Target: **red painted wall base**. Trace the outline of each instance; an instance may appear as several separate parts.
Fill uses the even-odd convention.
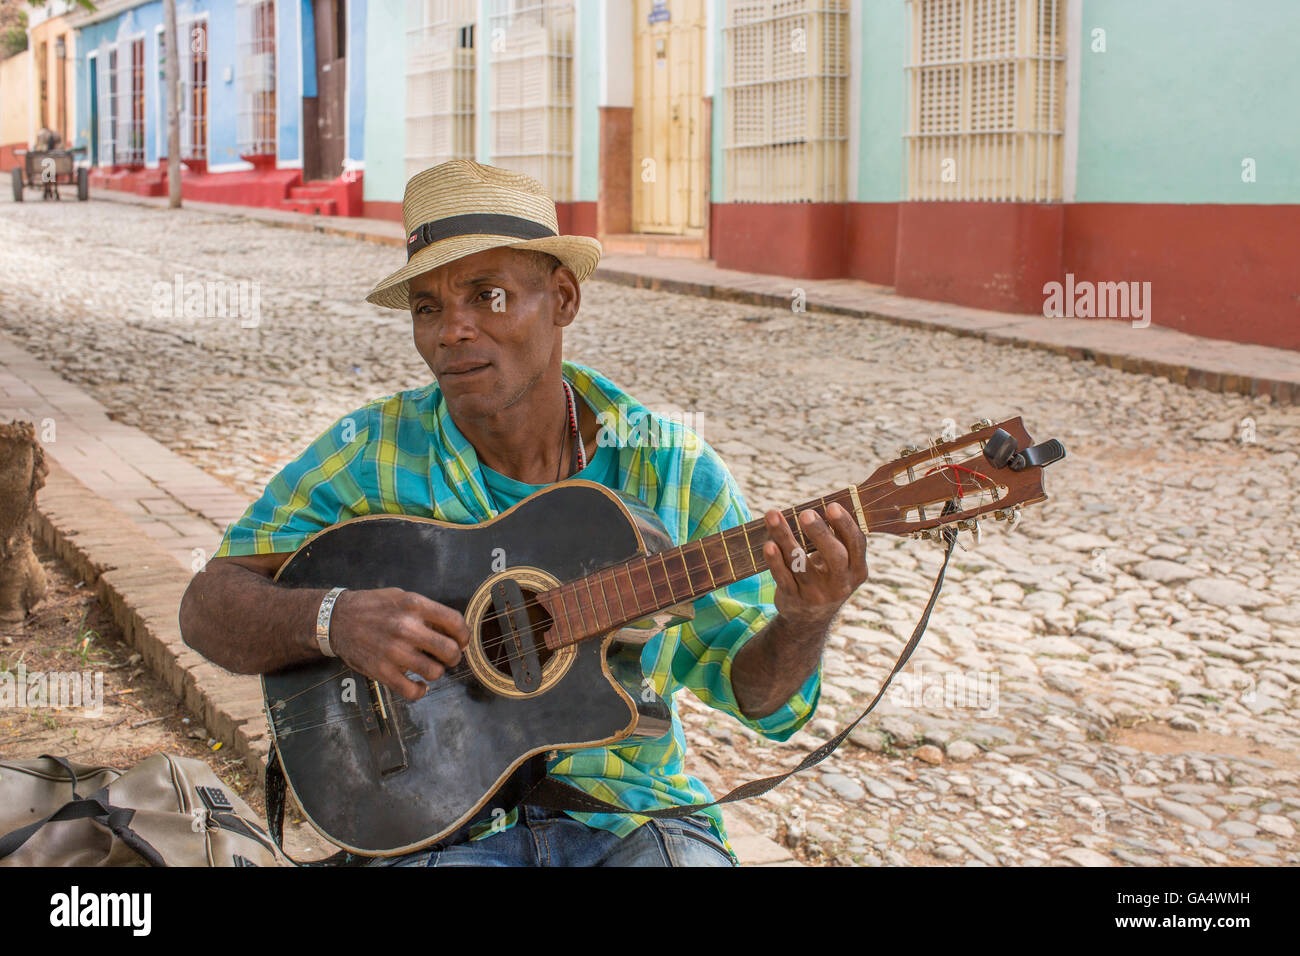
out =
[[[1300,206],[1212,205],[910,202],[830,204],[712,204],[713,254],[718,267],[803,278],[854,278],[894,287],[900,295],[1022,314],[1044,314],[1047,283],[1123,283],[1150,283],[1150,323],[1208,337],[1300,350],[1300,273],[1295,252],[1300,246]]]
[[[282,209],[310,214],[342,216],[359,216],[363,214],[363,172],[354,172],[330,181],[303,183],[300,169],[277,169],[263,163],[252,170],[218,173],[182,170],[182,198],[196,201]],[[166,160],[161,160],[159,167],[131,170],[99,167],[91,170],[90,185],[92,189],[109,189],[149,196],[167,196],[167,177]]]

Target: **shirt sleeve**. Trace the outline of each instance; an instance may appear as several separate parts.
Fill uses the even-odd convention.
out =
[[[768,570],[714,592],[694,603],[695,619],[679,626],[679,636],[672,648],[671,672],[675,680],[711,707],[729,714],[746,726],[768,738],[779,741],[787,740],[811,718],[819,702],[822,666],[820,662],[804,683],[776,712],[757,720],[746,717],[738,706],[732,682],[732,666],[740,650],[776,615],[774,580]],[[752,518],[737,484],[716,452],[701,440],[703,451],[690,470],[690,541],[744,524]]]
[[[357,479],[370,437],[370,414],[367,408],[342,417],[322,434],[300,455],[273,477],[259,498],[228,528],[214,557],[257,555],[295,551],[316,533],[339,522],[368,512],[367,497]]]

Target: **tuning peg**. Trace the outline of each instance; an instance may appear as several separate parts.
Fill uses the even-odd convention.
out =
[[[899,452],[899,457],[907,457],[921,451],[920,447],[913,445],[906,445],[901,448]]]
[[[978,420],[971,425],[970,430],[972,432],[978,431],[985,428],[992,427],[993,423],[990,419],[985,418]]]

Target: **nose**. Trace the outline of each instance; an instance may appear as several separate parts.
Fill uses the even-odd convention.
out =
[[[439,344],[445,347],[451,347],[466,342],[471,342],[477,338],[478,331],[477,320],[471,308],[459,303],[452,303],[444,306],[439,327],[438,338]]]

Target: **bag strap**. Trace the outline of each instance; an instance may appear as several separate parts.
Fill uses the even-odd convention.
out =
[[[102,824],[147,862],[151,866],[164,868],[167,864],[155,848],[128,826],[135,813],[135,809],[115,807],[106,802],[107,787],[87,798],[70,801],[58,810],[42,819],[13,831],[0,838],[0,860],[12,855],[43,827],[49,823],[88,818]]]
[[[881,700],[893,679],[909,659],[924,633],[940,592],[948,564],[957,539],[957,531],[945,527],[942,531],[946,546],[932,592],[911,637],[875,697],[860,715],[833,738],[809,754],[795,767],[787,772],[742,784],[716,800],[702,804],[690,804],[658,809],[632,810],[609,803],[551,777],[543,777],[529,789],[520,803],[545,809],[592,813],[634,814],[659,819],[682,818],[710,807],[759,796],[771,790],[792,776],[810,768],[830,756]],[[269,833],[285,857],[298,866],[362,866],[370,859],[344,850],[321,861],[298,862],[283,850],[282,839],[286,784],[276,748],[272,746],[268,757],[265,792]],[[944,513],[953,507],[950,502]]]
[[[365,865],[369,859],[346,850],[342,850],[331,856],[318,861],[298,861],[288,854],[283,845],[283,826],[285,810],[286,782],[280,762],[277,748],[272,744],[268,757],[264,790],[268,830],[276,846],[285,858],[298,867],[353,866]]]
[[[551,777],[545,777],[529,791],[522,803],[546,809],[592,813],[634,814],[659,819],[669,819],[690,816],[705,808],[759,796],[771,790],[792,776],[812,767],[832,754],[882,698],[892,680],[907,662],[922,637],[940,592],[950,557],[956,542],[957,532],[949,527],[942,531],[947,545],[930,597],[910,638],[893,668],[873,700],[857,718],[834,737],[810,753],[795,767],[787,772],[741,784],[723,796],[709,803],[681,805],[662,809],[632,810],[609,803]]]

